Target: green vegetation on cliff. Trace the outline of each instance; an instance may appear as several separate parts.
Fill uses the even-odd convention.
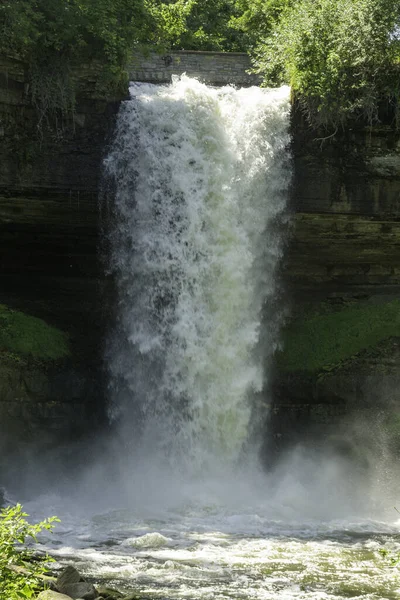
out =
[[[96,94],[101,97],[119,97],[126,94],[128,81],[126,67],[131,52],[138,47],[165,49],[182,47],[200,49],[242,49],[239,39],[242,33],[228,25],[236,4],[234,0],[206,0],[202,3],[191,0],[5,0],[0,5],[0,52],[21,59],[28,67],[29,83],[28,94],[37,111],[39,133],[46,127],[54,128],[59,132],[67,125],[71,124],[75,106],[77,85],[74,75],[74,66],[90,63],[98,66]]]
[[[310,122],[316,126],[324,126],[332,132],[347,121],[361,116],[372,122],[378,118],[380,103],[390,101],[397,105],[400,94],[399,74],[400,51],[400,2],[391,0],[202,0],[35,0],[4,0],[0,5],[0,52],[17,55],[29,65],[30,81],[29,93],[38,110],[42,122],[60,114],[67,116],[73,110],[75,99],[75,82],[70,70],[73,65],[94,60],[102,65],[98,91],[108,96],[126,91],[127,78],[125,68],[130,52],[136,47],[167,49],[248,51],[252,54],[256,70],[263,76],[265,85],[289,84]]]
[[[301,371],[316,372],[332,369],[361,352],[372,348],[387,338],[400,336],[400,301],[396,300],[388,303],[370,304],[359,305],[324,314],[315,312],[296,319],[287,327],[284,333],[284,350],[278,354],[278,360],[280,367],[287,371]]]
[[[41,319],[11,309],[4,305],[0,305],[0,351],[10,356],[29,358],[30,357],[36,360],[52,361],[61,359],[69,355],[70,352],[67,335],[58,329],[49,325]]]
[[[30,80],[29,94],[38,112],[40,126],[51,123],[62,118],[68,120],[73,112],[75,101],[75,83],[72,73],[72,66],[94,60],[99,62],[102,66],[98,92],[108,96],[118,93],[125,92],[127,81],[124,69],[128,52],[137,45],[153,39],[154,19],[144,0],[63,0],[5,0],[0,7],[0,51],[18,57],[28,65]]]
[[[378,118],[379,106],[382,102],[393,102],[397,105],[400,95],[399,72],[400,46],[399,24],[400,18],[400,2],[391,0],[271,0],[265,3],[260,0],[244,0],[248,7],[241,20],[241,26],[250,29],[256,68],[263,76],[266,85],[289,84],[311,124],[315,126],[324,126],[332,132],[347,121],[359,117],[372,122]]]

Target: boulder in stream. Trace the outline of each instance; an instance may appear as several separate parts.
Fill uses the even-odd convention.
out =
[[[61,591],[74,600],[94,600],[99,596],[95,588],[92,584],[85,582],[77,582],[64,585]]]
[[[46,590],[41,592],[40,592],[38,596],[37,595],[37,600],[71,600],[71,598],[70,597],[52,590]]]
[[[85,580],[76,568],[71,565],[69,565],[61,572],[57,578],[56,582],[56,586],[59,591],[63,593],[63,588],[68,585],[80,582],[84,582]]]

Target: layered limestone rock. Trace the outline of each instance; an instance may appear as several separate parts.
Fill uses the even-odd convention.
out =
[[[380,319],[380,312],[372,312],[370,318],[356,323],[346,320],[346,313],[354,308],[379,305],[383,314],[387,306],[400,297],[400,133],[386,116],[382,123],[369,127],[359,123],[331,138],[307,128],[299,114],[293,113],[293,149],[295,173],[292,200],[292,220],[291,237],[283,266],[285,289],[289,296],[291,318],[287,329],[298,332],[302,329],[302,345],[308,337],[308,343],[321,351],[328,333],[333,359],[326,354],[320,365],[285,363],[279,359],[273,390],[275,402],[271,416],[278,446],[284,437],[293,439],[294,430],[301,435],[330,435],[339,423],[348,423],[354,414],[359,421],[366,412],[374,422],[380,419],[386,428],[388,421],[400,423],[400,353],[398,349],[400,310],[394,309],[388,322]],[[367,338],[363,347],[358,347],[340,361],[335,354],[339,341],[347,334]],[[337,315],[319,337],[307,325],[321,311]],[[303,351],[297,334],[285,336],[285,356],[296,353],[301,356]],[[397,446],[400,427],[391,428],[391,445]],[[374,328],[383,334],[375,338],[367,335]]]
[[[14,57],[1,56],[0,64],[0,303],[41,318],[67,332],[70,340],[71,358],[51,365],[35,361],[28,364],[0,356],[0,384],[1,440],[4,450],[12,436],[4,433],[14,431],[14,439],[56,442],[82,432],[88,425],[87,415],[102,411],[101,359],[103,330],[104,280],[100,266],[99,237],[100,230],[98,196],[103,157],[120,99],[104,100],[97,91],[98,66],[82,64],[74,73],[77,91],[75,111],[62,122],[40,122],[36,108],[30,104],[29,84],[26,66]]]
[[[293,147],[295,174],[293,189],[292,206],[295,215],[293,233],[286,269],[288,280],[297,287],[305,289],[322,285],[326,289],[333,288],[337,291],[368,286],[378,287],[399,286],[400,228],[400,133],[393,124],[381,124],[370,127],[357,123],[352,128],[339,132],[331,139],[321,139],[321,134],[307,128],[298,114],[294,111],[293,122]]]
[[[293,237],[290,248],[290,254],[286,267],[286,276],[296,290],[312,291],[319,294],[334,291],[338,292],[352,290],[356,293],[358,289],[370,287],[374,290],[396,289],[400,284],[400,220],[395,217],[336,213],[321,213],[311,213],[301,212],[294,214]]]
[[[0,62],[0,135],[2,139],[0,150],[0,278],[11,277],[22,273],[36,278],[42,276],[76,278],[94,278],[98,276],[97,248],[99,229],[98,193],[102,159],[107,138],[111,130],[117,104],[94,98],[94,85],[90,78],[79,77],[76,110],[67,124],[47,126],[46,121],[39,125],[37,111],[29,102],[27,75],[23,64],[15,60],[2,58]],[[85,75],[89,68],[81,67]]]

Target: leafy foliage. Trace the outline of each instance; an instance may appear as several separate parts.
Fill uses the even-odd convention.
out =
[[[67,119],[74,109],[76,89],[71,67],[75,64],[96,59],[102,66],[98,91],[108,96],[126,89],[125,67],[129,53],[136,46],[169,49],[252,51],[256,71],[263,75],[265,85],[290,84],[299,103],[312,124],[332,129],[360,116],[372,122],[378,118],[380,103],[390,101],[397,105],[400,94],[400,0],[4,0],[0,5],[0,51],[18,55],[29,64],[31,79],[30,95],[38,110],[40,124],[57,116]]]
[[[259,0],[247,0],[255,13],[248,22],[257,26],[256,17],[262,20],[258,26],[261,36],[254,49],[256,70],[263,74],[265,84],[272,85],[289,82],[311,123],[317,126],[338,127],[348,120],[361,116],[371,122],[378,118],[379,104],[383,101],[398,101],[400,94],[398,67],[400,55],[399,26],[400,14],[400,2],[391,0],[304,0],[275,2],[275,14],[268,13],[269,19],[261,17],[260,11],[254,10]]]
[[[192,49],[244,49],[243,43],[238,39],[244,36],[232,21],[241,14],[242,9],[238,0],[111,0],[25,0],[5,0],[0,7],[0,51],[13,52],[33,63],[37,63],[56,54],[60,57],[81,61],[93,57],[104,63],[109,71],[119,76],[128,54],[137,44]]]
[[[0,52],[15,55],[28,64],[30,77],[30,94],[39,114],[39,125],[49,124],[60,118],[68,120],[73,112],[75,103],[75,83],[71,71],[74,65],[96,60],[102,64],[102,75],[97,92],[108,95],[125,91],[126,81],[125,65],[129,51],[139,44],[153,40],[155,28],[154,17],[145,0],[64,0],[5,0],[0,5]]]
[[[277,24],[283,13],[294,4],[295,0],[236,0],[235,4],[236,8],[235,14],[231,16],[230,25],[240,31],[244,36],[246,46],[244,50],[250,50],[256,48],[272,35]]]
[[[0,19],[2,35],[0,42],[0,50],[14,52],[23,58],[34,62],[54,54],[80,60],[94,57],[106,62],[112,70],[116,70],[125,59],[127,51],[137,44],[150,39],[153,25],[152,18],[145,4],[145,0],[88,0],[5,0],[0,7]]]
[[[27,515],[22,509],[22,505],[18,504],[16,506],[0,509],[0,597],[9,600],[19,600],[33,597],[38,589],[43,587],[43,575],[47,572],[46,564],[50,561],[49,557],[36,557],[32,560],[33,553],[24,547],[28,539],[36,541],[36,536],[43,530],[52,531],[55,522],[59,521],[55,516],[36,524],[30,524],[26,519]]]
[[[108,97],[126,92],[127,82],[126,66],[130,52],[137,46],[143,46],[162,49],[178,48],[216,50],[243,50],[244,33],[231,24],[231,19],[239,14],[236,0],[8,0],[0,2],[0,52],[17,56],[28,64],[30,80],[29,94],[37,110],[39,132],[47,125],[63,131],[64,125],[70,123],[75,108],[76,84],[73,75],[73,65],[95,61],[101,65],[97,87],[98,95]]]
[[[164,10],[180,14],[181,27],[175,31],[169,22],[165,22],[163,27],[164,37],[172,48],[177,49],[226,51],[245,51],[247,46],[247,33],[237,26],[236,20],[240,17],[242,10],[239,3],[235,0],[178,0],[176,3],[161,4],[159,10],[163,14]]]

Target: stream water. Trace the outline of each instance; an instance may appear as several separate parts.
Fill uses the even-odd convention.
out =
[[[86,575],[120,589],[137,591],[141,598],[281,600],[391,599],[400,598],[399,572],[379,551],[400,552],[400,523],[392,495],[381,469],[362,470],[338,457],[296,448],[268,475],[257,463],[259,425],[265,417],[266,390],[271,356],[279,343],[279,328],[283,304],[275,276],[282,253],[287,192],[291,177],[289,148],[289,90],[211,88],[184,76],[168,86],[131,85],[131,98],[120,108],[115,141],[106,160],[108,176],[115,184],[110,266],[117,283],[117,322],[106,353],[110,371],[110,418],[113,423],[114,439],[93,450],[100,458],[59,490],[26,504],[27,511],[36,516],[58,515],[62,520],[55,533],[40,542],[62,564],[73,563]]]
[[[215,599],[300,600],[335,600],[353,598],[367,600],[396,599],[400,597],[400,572],[380,552],[386,549],[391,556],[400,551],[400,521],[391,504],[385,513],[380,505],[371,506],[364,497],[364,504],[347,495],[341,484],[344,473],[335,465],[309,464],[310,471],[301,463],[291,464],[284,473],[268,477],[263,473],[238,472],[235,477],[190,481],[172,479],[165,474],[146,471],[134,474],[129,493],[118,488],[111,493],[105,478],[101,487],[88,489],[86,494],[44,496],[25,506],[35,517],[58,513],[62,520],[53,535],[42,538],[40,547],[50,552],[61,566],[72,564],[96,583],[103,583],[123,591],[135,591],[139,598],[208,600]]]

